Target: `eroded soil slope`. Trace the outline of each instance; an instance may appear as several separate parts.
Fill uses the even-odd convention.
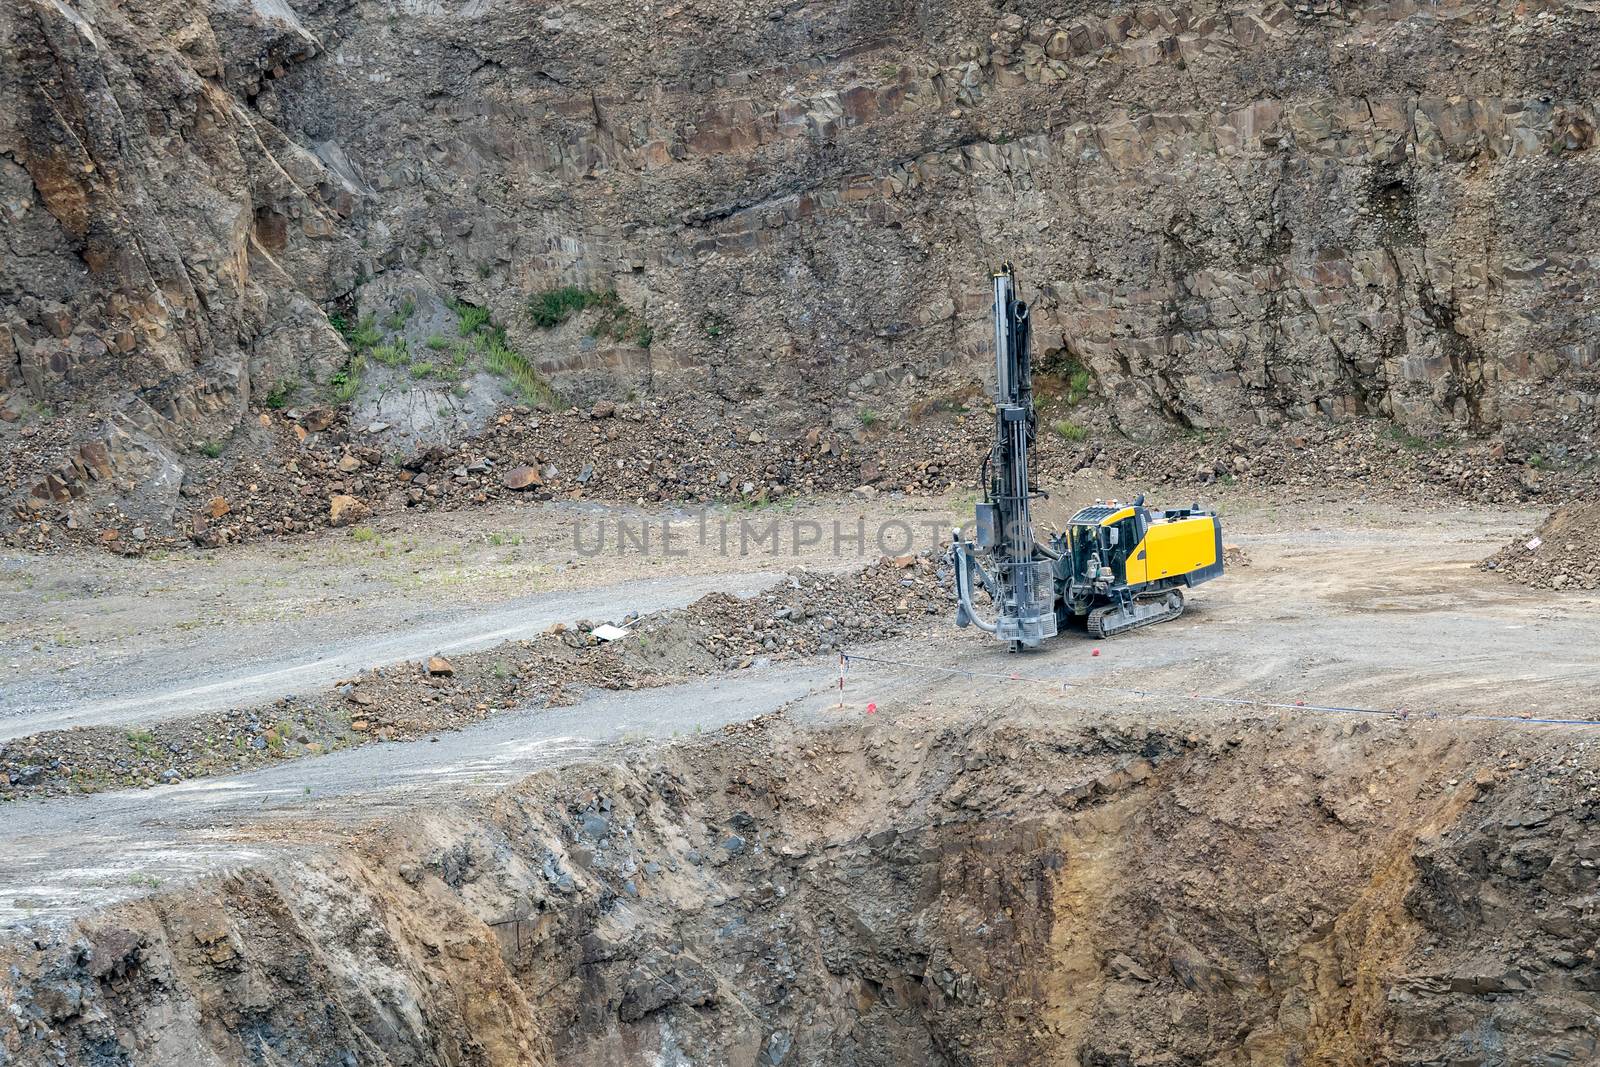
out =
[[[86,918],[69,930],[19,931],[6,948],[0,1042],[11,1062],[134,1063],[761,1063],[768,1064],[1589,1062],[1596,1054],[1593,798],[1597,780],[1591,743],[1569,735],[1460,724],[1338,719],[1063,723],[1060,707],[952,714],[927,710],[809,729],[773,719],[638,755],[535,777],[485,805],[408,819],[293,865],[268,864]]]

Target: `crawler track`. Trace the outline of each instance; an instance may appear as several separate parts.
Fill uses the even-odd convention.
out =
[[[1146,594],[1135,598],[1135,611],[1159,608],[1164,602],[1166,610],[1154,611],[1149,614],[1129,614],[1120,604],[1098,608],[1090,612],[1086,621],[1088,633],[1094,638],[1103,639],[1133,630],[1178,618],[1184,611],[1186,601],[1180,589],[1169,589],[1156,593]]]

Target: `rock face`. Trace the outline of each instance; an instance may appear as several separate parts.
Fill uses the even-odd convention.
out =
[[[937,728],[854,722],[819,731],[770,720],[638,758],[548,772],[473,808],[420,812],[321,852],[158,893],[60,929],[26,928],[0,939],[0,1045],[19,1063],[256,1063],[261,1046],[290,1063],[742,1063],[874,1067],[902,1064],[1578,1064],[1597,1056],[1595,773],[1585,742],[1529,730],[1320,719],[1138,724],[1121,717],[1088,729],[1030,723],[1014,708]]]
[[[626,390],[690,388],[771,408],[779,424],[905,394],[938,372],[983,373],[988,269],[1013,259],[1033,300],[1041,363],[1081,363],[1116,423],[1129,431],[1367,413],[1393,416],[1413,432],[1587,425],[1600,387],[1600,327],[1585,301],[1596,285],[1593,257],[1595,11],[1552,3],[1084,4],[1063,15],[1031,2],[1003,14],[973,0],[751,7],[720,0],[645,8],[627,0],[387,8],[339,3],[15,2],[0,10],[0,46],[14,61],[0,78],[0,399],[0,443],[48,407],[60,425],[8,484],[43,501],[113,492],[236,432],[248,406],[291,387],[323,390],[350,355],[327,314],[357,308],[365,285],[401,270],[441,296],[490,309],[534,369],[577,399]],[[527,300],[566,285],[616,295],[607,319],[540,325]],[[109,466],[82,456],[102,441]]]

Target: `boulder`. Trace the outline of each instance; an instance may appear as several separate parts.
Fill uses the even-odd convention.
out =
[[[346,527],[364,519],[371,511],[358,498],[345,494],[336,494],[329,501],[329,523],[335,527]]]
[[[545,481],[536,468],[525,465],[520,465],[507,471],[502,480],[506,488],[516,491],[542,486]]]

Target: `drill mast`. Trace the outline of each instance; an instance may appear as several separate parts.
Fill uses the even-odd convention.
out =
[[[992,277],[996,372],[994,442],[986,465],[985,498],[977,507],[975,543],[956,543],[958,575],[958,622],[974,624],[1018,648],[1034,647],[1057,632],[1055,579],[1050,554],[1042,551],[1035,541],[1030,506],[1029,459],[1036,423],[1031,380],[1031,328],[1027,303],[1017,299],[1014,269],[1008,264]],[[971,608],[971,571],[976,571],[997,607],[993,623],[981,619]],[[973,546],[989,553],[995,573],[985,573],[972,554]]]

